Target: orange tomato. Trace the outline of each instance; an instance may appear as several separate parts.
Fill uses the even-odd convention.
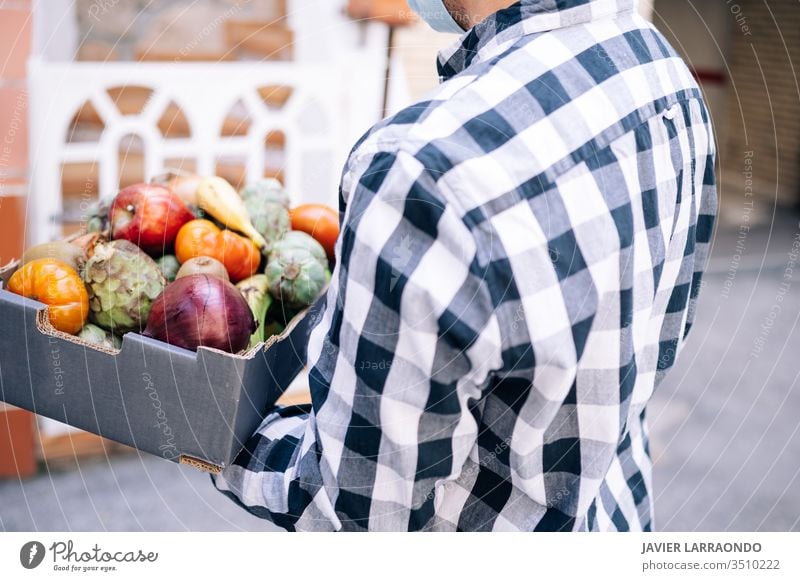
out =
[[[298,206],[290,211],[292,229],[306,232],[316,239],[324,248],[329,259],[333,259],[335,243],[339,235],[339,217],[336,211],[328,206],[320,204],[307,204]]]
[[[53,327],[66,333],[75,334],[83,327],[89,312],[88,295],[85,285],[76,271],[69,265],[56,259],[42,258],[27,263],[14,273],[8,282],[8,290],[15,293],[47,304],[49,320]]]
[[[182,226],[177,235],[175,246],[175,254],[179,262],[183,263],[192,258],[200,256],[208,256],[221,262],[225,267],[232,282],[237,282],[254,274],[259,267],[261,256],[259,249],[250,239],[228,230],[222,230],[209,220],[197,219],[189,222]]]

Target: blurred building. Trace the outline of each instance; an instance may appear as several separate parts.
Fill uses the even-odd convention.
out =
[[[723,217],[734,223],[742,216],[742,208],[752,200],[756,214],[766,215],[773,204],[796,207],[800,199],[800,86],[796,69],[800,59],[800,12],[796,0],[726,0],[699,2],[688,0],[655,0],[653,21],[689,63],[702,86],[709,104],[717,134]]]

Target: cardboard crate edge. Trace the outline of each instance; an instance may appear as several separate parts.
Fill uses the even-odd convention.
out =
[[[91,346],[57,332],[45,332],[36,322],[47,307],[43,304],[0,289],[0,326],[0,352],[0,386],[0,399],[12,404],[156,455],[215,473],[233,461],[249,435],[258,427],[265,413],[299,372],[305,363],[310,311],[316,309],[314,305],[296,317],[291,326],[274,341],[242,356],[201,348],[196,353],[135,334],[125,334],[122,349],[116,354]],[[91,388],[89,361],[113,363],[118,373],[120,363],[129,360],[123,367],[128,372],[137,365],[131,355],[135,349],[158,354],[165,362],[179,361],[182,369],[194,369],[194,377],[198,378],[201,365],[224,385],[213,385],[212,376],[203,392],[205,409],[199,410],[217,422],[207,439],[192,433],[199,422],[194,411],[192,420],[174,415],[176,409],[185,409],[182,397],[192,387],[181,390],[176,377],[176,386],[161,385],[163,395],[148,393],[153,405],[151,422],[157,427],[167,414],[162,411],[167,407],[173,412],[173,421],[182,432],[179,439],[166,421],[161,445],[153,441],[153,434],[144,433],[144,441],[136,438],[141,429],[130,423],[125,403],[138,418],[149,403],[123,392],[124,387],[136,386],[137,379],[117,377],[116,385],[118,393],[95,394]],[[51,392],[43,400],[42,369],[31,370],[30,351],[25,362],[13,353],[22,347],[8,327],[9,316],[12,321],[22,322],[24,344],[28,350],[31,339],[39,348],[45,340],[54,354],[64,349],[73,356],[80,351],[85,355],[89,402],[84,402],[83,416],[77,419],[67,417],[66,409],[56,409]],[[122,406],[123,415],[117,414],[115,423],[98,416],[93,397],[102,395],[108,400],[101,407],[115,411],[114,404]],[[27,390],[8,385],[9,375]],[[142,375],[139,379],[147,392],[147,379]],[[16,365],[16,371],[9,373],[9,365]],[[91,407],[94,417],[86,416]],[[271,361],[281,369],[272,369]],[[127,425],[119,425],[124,418]]]

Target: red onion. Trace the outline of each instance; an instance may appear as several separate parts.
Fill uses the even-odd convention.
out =
[[[169,284],[153,304],[143,335],[194,351],[200,346],[210,347],[234,353],[246,348],[257,325],[248,304],[242,295],[232,284],[217,277],[201,274],[196,274],[180,278]]]

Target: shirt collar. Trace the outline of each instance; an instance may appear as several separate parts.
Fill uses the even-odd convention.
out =
[[[522,0],[491,15],[465,33],[452,45],[439,53],[438,68],[441,79],[445,81],[461,72],[473,64],[485,61],[501,53],[523,35],[548,31],[584,23],[632,10],[637,6],[638,0]]]

